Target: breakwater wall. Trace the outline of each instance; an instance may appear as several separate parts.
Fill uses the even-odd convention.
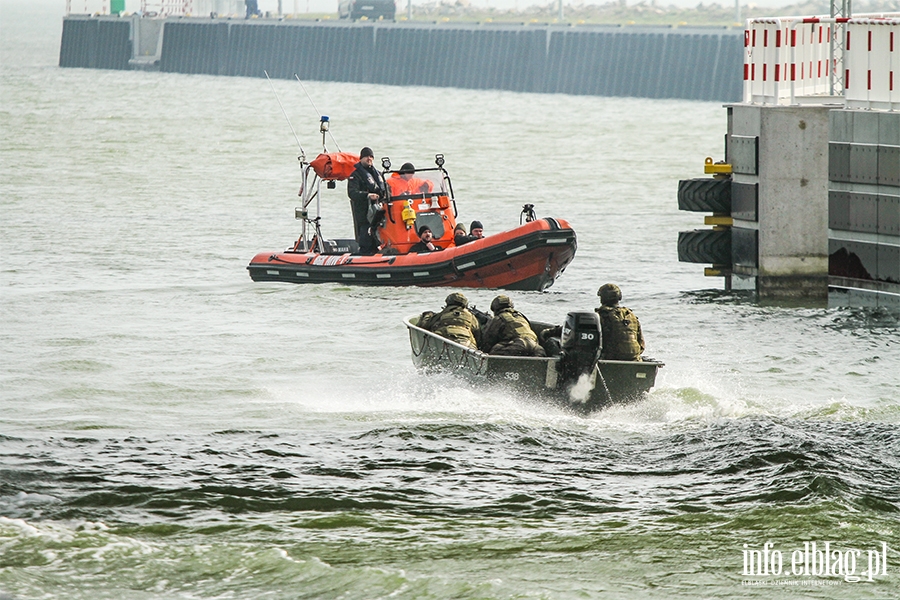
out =
[[[743,35],[741,29],[719,28],[523,25],[392,22],[365,23],[261,19],[241,20],[198,18],[171,18],[165,19],[70,16],[64,19],[59,66],[109,69],[154,68],[167,72],[262,77],[264,69],[275,78],[292,78],[295,73],[302,79],[387,84],[510,90],[527,92],[685,99],[728,102],[740,100],[742,89]]]
[[[129,62],[132,57],[133,24],[131,20],[110,18],[65,18],[63,26],[59,63],[59,67],[72,67],[106,69],[130,69]]]

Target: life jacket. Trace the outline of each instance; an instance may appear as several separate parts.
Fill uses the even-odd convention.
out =
[[[431,181],[415,177],[408,179],[404,179],[401,174],[395,172],[387,181],[389,188],[391,197],[394,198],[406,194],[415,194],[430,193],[433,189],[433,185]]]
[[[643,339],[638,319],[629,308],[617,306],[602,306],[595,311],[599,313],[601,323],[602,339],[601,359],[612,360],[639,361],[644,348]]]
[[[430,328],[434,333],[451,340],[474,349],[478,346],[475,332],[479,331],[479,325],[476,318],[466,309],[460,306],[446,307],[432,319]]]

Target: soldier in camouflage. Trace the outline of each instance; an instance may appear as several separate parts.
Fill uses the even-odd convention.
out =
[[[505,295],[499,295],[493,301],[490,308],[494,315],[483,331],[481,349],[489,354],[512,356],[546,356],[545,352],[538,342],[538,338],[533,330],[529,321],[523,314],[515,310],[511,299]]]
[[[457,292],[447,296],[444,308],[438,313],[431,316],[426,324],[429,330],[441,336],[473,349],[478,349],[481,338],[481,330],[477,319],[468,309],[468,299],[462,294]]]
[[[616,284],[607,283],[599,288],[598,295],[601,299],[601,306],[595,310],[599,315],[601,324],[602,340],[602,349],[600,359],[607,360],[640,361],[645,345],[639,320],[629,308],[618,306],[622,296],[620,288]]]

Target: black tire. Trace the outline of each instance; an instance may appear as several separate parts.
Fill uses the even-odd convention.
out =
[[[678,259],[682,262],[703,263],[728,266],[732,265],[731,240],[731,229],[719,230],[706,229],[683,232],[679,232],[678,245]]]
[[[680,210],[731,214],[731,179],[698,178],[679,181],[678,194],[678,205]]]

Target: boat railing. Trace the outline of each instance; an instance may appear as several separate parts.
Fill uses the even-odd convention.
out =
[[[415,344],[412,344],[412,351],[415,357],[420,357],[434,344],[441,344],[433,359],[437,364],[446,357],[448,361],[454,363],[456,368],[461,368],[472,365],[477,367],[476,374],[483,374],[489,355],[480,351],[443,337],[433,332],[420,327],[413,322],[418,320],[418,316],[406,318],[405,323],[409,329],[420,333],[422,340],[422,345],[417,349]],[[454,354],[458,352],[459,356],[454,358]]]
[[[490,360],[496,363],[514,362],[544,362],[557,359],[554,357],[542,357],[493,355],[464,345],[422,328],[415,324],[418,316],[406,318],[405,323],[409,329],[419,332],[423,341],[418,349],[413,343],[412,348],[413,355],[417,358],[421,356],[434,344],[441,344],[440,349],[433,353],[433,360],[439,364],[444,358],[456,368],[475,367],[475,375],[483,375],[487,373]],[[454,352],[458,352],[460,356],[454,357]]]
[[[165,17],[170,16],[189,16],[193,14],[209,15],[215,8],[211,2],[202,0],[141,0],[139,12],[144,15]],[[110,0],[66,0],[66,14],[80,14],[111,15],[113,10],[119,11],[124,10],[125,2],[119,2],[115,7]],[[241,12],[232,1],[232,11],[237,14]]]
[[[620,360],[598,359],[597,364],[607,364],[614,365],[618,364],[634,366],[637,365],[651,365],[660,367],[665,365],[665,363],[659,361],[648,357],[642,357],[641,361]]]

